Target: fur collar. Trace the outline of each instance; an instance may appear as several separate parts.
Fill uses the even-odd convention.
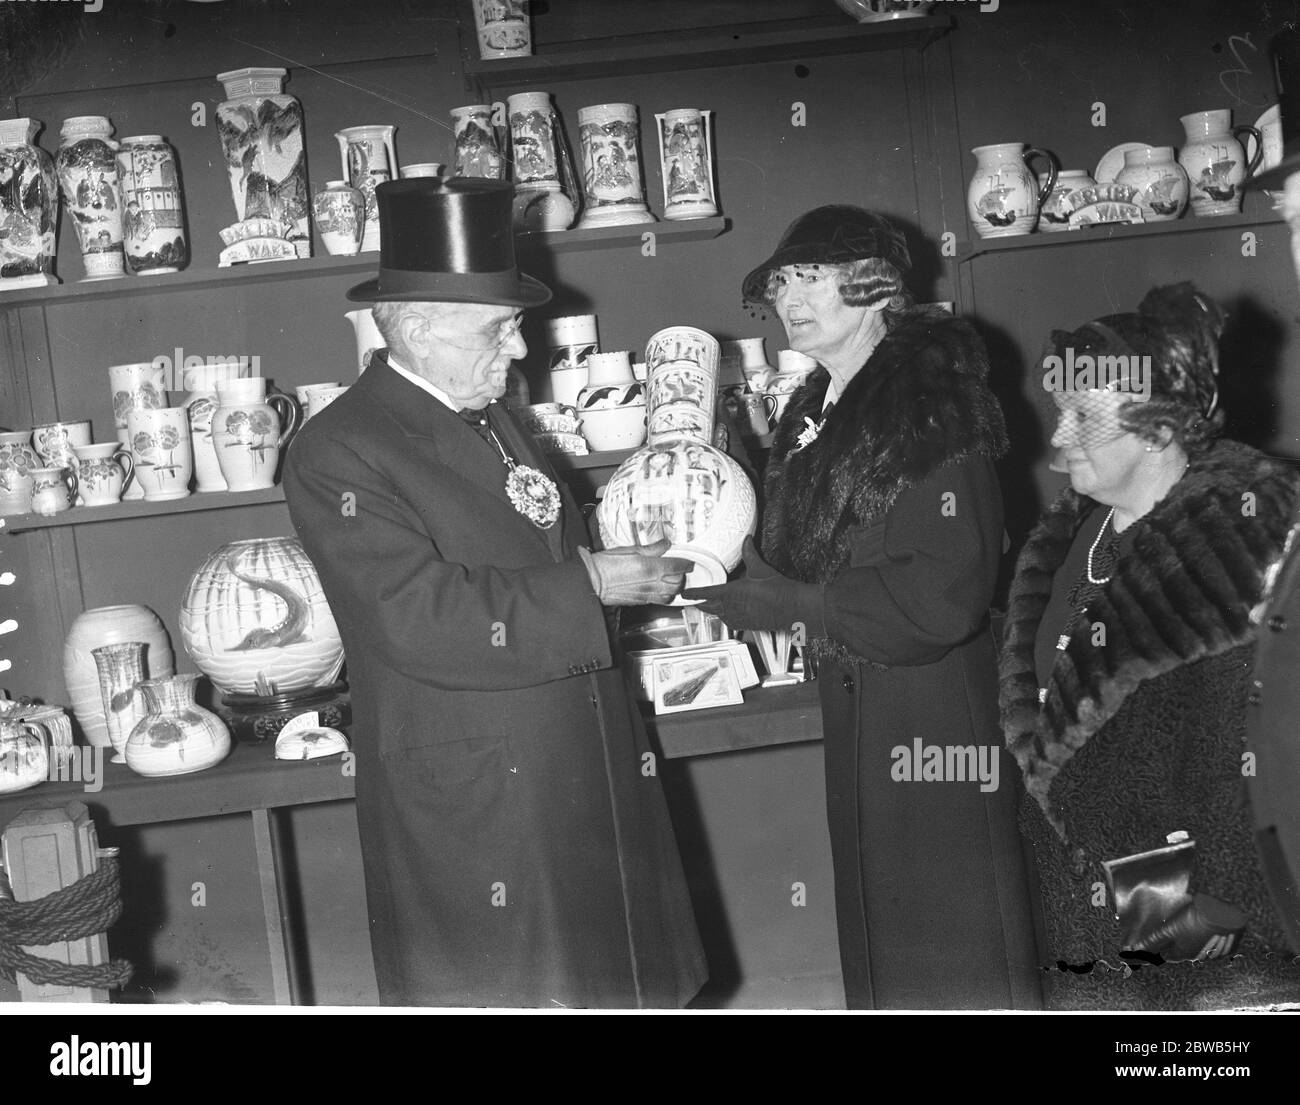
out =
[[[1252,611],[1262,599],[1265,575],[1280,556],[1296,503],[1297,478],[1287,468],[1236,442],[1221,441],[1196,460],[1167,496],[1135,524],[1130,553],[1121,560],[1086,622],[1076,626],[1066,651],[1057,656],[1041,709],[1034,666],[1034,643],[1054,579],[1085,516],[1099,505],[1068,488],[1047,511],[1021,552],[1009,600],[1000,674],[1000,706],[1007,745],[1020,765],[1027,787],[1062,838],[1065,830],[1048,796],[1053,780],[1078,750],[1115,715],[1139,686],[1180,666],[1224,653],[1253,639]],[[1106,626],[1105,645],[1093,645],[1091,623]]]

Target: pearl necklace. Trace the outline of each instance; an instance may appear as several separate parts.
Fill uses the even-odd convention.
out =
[[[1095,585],[1105,584],[1113,577],[1113,573],[1103,578],[1096,578],[1093,573],[1093,561],[1094,555],[1102,539],[1110,525],[1116,508],[1112,507],[1102,525],[1087,554],[1087,578],[1089,582]]]

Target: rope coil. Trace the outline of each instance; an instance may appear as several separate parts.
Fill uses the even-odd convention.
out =
[[[97,988],[122,988],[135,970],[128,960],[116,959],[100,965],[78,965],[61,963],[24,951],[22,946],[39,946],[80,939],[106,932],[122,915],[120,873],[117,857],[102,857],[98,869],[66,887],[26,903],[0,897],[0,975],[12,983],[19,971],[32,983]]]

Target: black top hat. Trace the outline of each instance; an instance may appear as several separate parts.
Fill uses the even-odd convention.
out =
[[[380,183],[376,189],[380,226],[380,269],[377,277],[351,288],[346,297],[354,302],[427,301],[483,303],[523,307],[539,306],[550,300],[551,292],[544,284],[517,270],[512,222],[513,187],[502,181],[456,177],[448,179],[418,178]]]
[[[1249,179],[1244,185],[1245,189],[1280,189],[1289,175],[1300,170],[1300,33],[1293,29],[1286,29],[1274,36],[1270,46],[1279,101],[1279,110],[1283,139],[1283,157],[1278,165]]]
[[[911,268],[910,257],[903,234],[887,219],[859,207],[841,204],[819,207],[797,218],[785,231],[774,254],[744,278],[741,294],[748,303],[764,302],[768,272],[787,265],[838,264],[869,258],[880,258],[892,264],[901,276]]]

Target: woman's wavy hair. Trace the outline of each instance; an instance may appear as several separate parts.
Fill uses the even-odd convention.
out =
[[[914,299],[904,284],[902,275],[894,265],[882,258],[870,257],[847,262],[797,265],[796,268],[814,268],[839,274],[838,288],[841,299],[846,305],[856,307],[874,307],[883,303],[886,328],[892,328],[902,314],[914,305]],[[771,307],[776,299],[775,279],[778,269],[769,270],[761,304]]]
[[[1206,449],[1221,433],[1225,416],[1218,408],[1219,339],[1227,319],[1219,305],[1189,282],[1153,288],[1140,303],[1137,312],[1105,316],[1072,332],[1054,331],[1044,355],[1064,356],[1064,350],[1072,349],[1075,355],[1133,355],[1151,357],[1150,398],[1124,405],[1118,417],[1123,428],[1156,445],[1171,441],[1192,455]]]

